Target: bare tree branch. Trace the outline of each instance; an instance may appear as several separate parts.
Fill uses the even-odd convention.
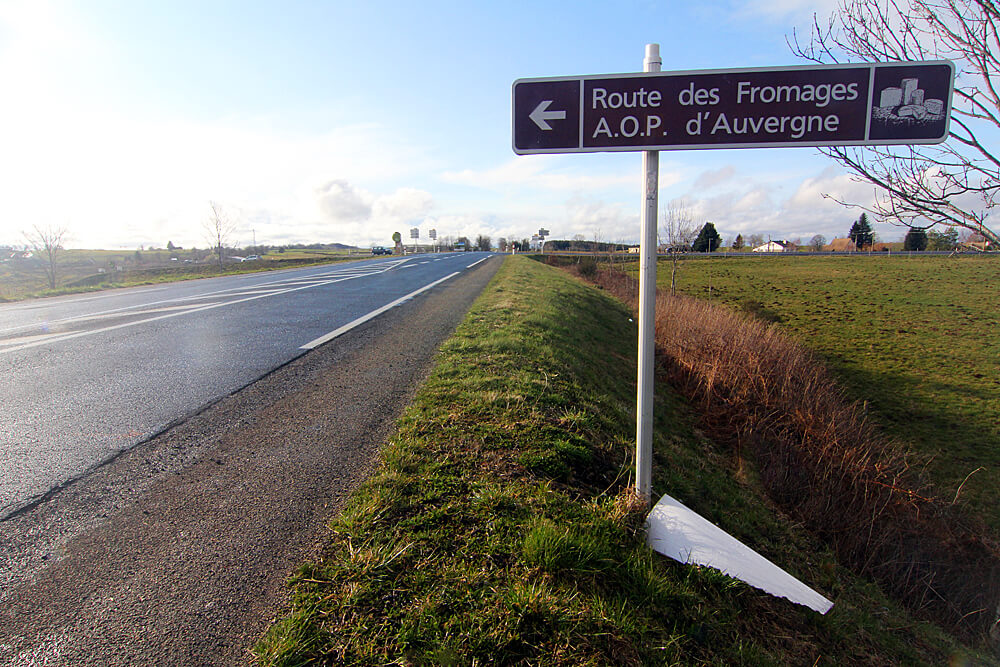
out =
[[[57,282],[57,263],[58,253],[63,249],[62,244],[67,234],[67,227],[55,227],[51,225],[44,226],[34,225],[31,231],[23,233],[27,243],[34,253],[40,256],[45,260],[43,266],[50,289],[55,289]]]
[[[690,209],[675,200],[670,202],[662,216],[663,222],[659,230],[661,239],[665,239],[668,246],[668,252],[671,259],[671,278],[670,293],[675,294],[675,284],[678,256],[682,249],[689,250],[698,233],[698,228],[695,223]]]
[[[1000,127],[1000,13],[992,0],[844,0],[825,26],[814,16],[809,42],[803,44],[795,32],[786,41],[795,55],[813,62],[953,60],[957,70],[949,140],[944,144],[933,146],[842,148],[825,148],[820,151],[849,169],[859,181],[876,186],[876,200],[872,206],[850,204],[889,222],[913,228],[927,228],[939,223],[963,228],[982,236],[984,240],[1000,248],[1000,235],[986,224],[991,209],[995,207],[1000,193],[1000,157],[983,140],[990,135],[986,126]]]
[[[230,243],[232,235],[235,231],[236,225],[222,206],[216,202],[209,201],[210,213],[203,225],[210,246],[217,255],[220,269],[223,265],[225,248]]]

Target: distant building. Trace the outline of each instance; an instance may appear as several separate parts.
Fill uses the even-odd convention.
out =
[[[762,245],[754,248],[753,247],[752,252],[789,252],[794,251],[795,245],[785,241],[770,241]]]
[[[991,249],[991,243],[982,234],[975,233],[970,236],[968,240],[959,244],[961,249],[972,250],[982,252],[987,251]]]
[[[857,250],[855,243],[849,238],[838,238],[833,240],[828,244],[823,247],[823,251],[832,252],[853,252]]]

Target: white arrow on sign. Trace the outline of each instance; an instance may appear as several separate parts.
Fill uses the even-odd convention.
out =
[[[562,120],[566,119],[566,111],[548,111],[547,109],[554,102],[551,100],[542,100],[528,116],[541,130],[552,130],[552,126],[546,121],[553,120]]]

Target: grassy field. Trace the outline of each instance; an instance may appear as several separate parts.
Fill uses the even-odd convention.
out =
[[[264,665],[343,664],[433,664],[642,665],[703,664],[946,664],[950,660],[985,659],[956,643],[934,625],[912,618],[871,584],[851,576],[817,540],[776,511],[746,467],[738,471],[731,454],[709,441],[696,429],[697,418],[682,399],[660,386],[654,444],[654,494],[670,493],[837,602],[826,617],[768,595],[707,569],[681,565],[651,552],[643,543],[643,512],[631,502],[636,330],[627,307],[558,270],[519,256],[509,259],[438,356],[435,369],[382,452],[382,466],[332,522],[323,561],[303,566],[293,579],[293,606],[254,649]]]
[[[265,260],[287,260],[335,258],[344,258],[350,256],[356,257],[361,256],[371,256],[370,250],[366,249],[336,249],[330,248],[308,249],[291,248],[278,251],[273,251],[263,256]]]
[[[680,262],[677,280],[677,291],[720,302],[777,323],[822,357],[855,398],[866,401],[875,420],[890,434],[908,442],[924,460],[927,472],[941,496],[951,501],[956,495],[1000,533],[1000,505],[995,501],[1000,484],[1000,305],[1000,257],[853,256],[845,257],[763,258]],[[669,288],[669,263],[660,261],[658,275],[659,287]]]

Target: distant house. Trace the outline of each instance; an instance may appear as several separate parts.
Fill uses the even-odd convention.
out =
[[[990,241],[980,234],[975,233],[970,236],[968,240],[959,244],[961,249],[983,252],[987,251],[991,249]]]
[[[857,250],[855,243],[849,238],[838,238],[833,240],[828,244],[823,247],[823,251],[832,252],[852,252]]]
[[[789,252],[794,251],[794,244],[784,241],[769,241],[767,243],[752,249],[752,252]]]

